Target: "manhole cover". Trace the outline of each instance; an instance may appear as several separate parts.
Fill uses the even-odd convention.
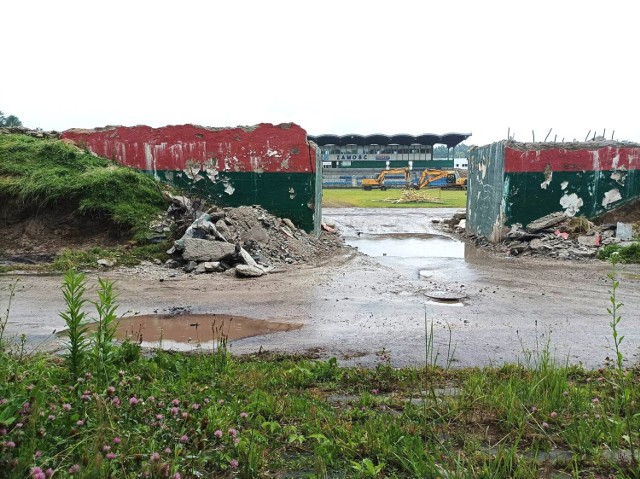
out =
[[[438,301],[449,302],[460,301],[467,296],[463,293],[459,292],[443,291],[431,291],[424,294],[431,299]]]

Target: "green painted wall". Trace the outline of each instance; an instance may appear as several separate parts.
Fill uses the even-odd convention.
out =
[[[449,160],[436,159],[438,160],[420,161],[413,161],[413,171],[421,170],[426,168],[441,169],[451,169],[454,167],[454,163],[453,159]],[[368,168],[380,170],[386,169],[386,161],[352,161],[350,165],[345,166],[342,160],[338,166],[341,168]],[[390,161],[390,168],[403,168],[408,167],[408,161]]]
[[[631,170],[624,173],[625,177],[620,182],[612,178],[612,174],[621,172],[603,171],[553,172],[552,180],[545,189],[540,186],[544,181],[544,173],[528,172],[505,173],[505,182],[508,186],[506,193],[505,212],[505,224],[510,225],[516,223],[526,224],[552,212],[562,211],[563,207],[560,202],[565,195],[569,196],[575,194],[583,203],[575,215],[592,218],[614,208],[636,199],[640,196],[640,176],[637,170]],[[608,205],[603,205],[606,193],[617,189],[622,199]]]
[[[216,181],[212,181],[205,173],[200,173],[201,179],[194,181],[182,171],[156,170],[156,174],[160,180],[174,185],[179,188],[205,198],[218,205],[234,207],[246,205],[260,205],[274,215],[284,218],[288,218],[305,231],[318,233],[316,215],[320,214],[320,207],[316,202],[322,194],[316,195],[316,184],[321,173],[282,173],[224,172],[219,173]],[[154,174],[150,171],[145,172],[149,174]]]

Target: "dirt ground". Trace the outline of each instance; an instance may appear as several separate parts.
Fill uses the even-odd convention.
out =
[[[464,258],[438,258],[432,264],[426,259],[405,259],[399,268],[392,260],[385,262],[348,249],[323,263],[310,266],[292,265],[282,272],[251,280],[223,275],[190,275],[153,265],[101,272],[101,276],[116,281],[121,315],[164,313],[183,308],[193,313],[232,315],[304,325],[300,329],[237,340],[230,343],[232,352],[238,354],[266,351],[279,351],[317,354],[320,358],[337,357],[345,365],[376,365],[387,352],[395,366],[424,365],[425,347],[425,320],[434,322],[434,340],[442,364],[448,352],[455,349],[453,367],[478,366],[524,360],[526,350],[534,350],[550,337],[551,350],[557,359],[596,368],[602,366],[613,345],[607,312],[611,283],[607,276],[611,266],[598,260],[579,262],[549,260],[542,258],[512,258],[489,256],[466,244]],[[29,348],[55,349],[61,342],[52,334],[65,326],[57,313],[65,308],[60,290],[61,277],[56,275],[25,275],[0,275],[0,304],[4,312],[10,283],[19,278],[5,335],[16,337],[26,333]],[[640,337],[637,314],[640,306],[640,266],[621,266],[618,299],[623,302],[621,331],[625,336],[622,350],[629,363],[636,362]],[[451,211],[421,210],[374,214],[363,223],[387,231],[395,225],[411,224],[419,213],[422,222],[417,228],[417,233],[428,233],[430,218],[446,216]],[[429,300],[424,292],[437,291],[463,292],[466,296],[462,303],[444,304]],[[340,226],[345,210],[325,211],[325,216]],[[95,286],[97,273],[90,273],[87,278],[92,290]],[[418,273],[426,264],[430,272],[425,278]],[[405,267],[413,261],[416,269]]]

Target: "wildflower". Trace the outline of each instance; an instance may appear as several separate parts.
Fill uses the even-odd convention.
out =
[[[230,436],[235,437],[237,434],[238,433],[236,429],[230,428],[228,431],[229,435],[232,435]]]
[[[181,416],[182,416],[183,419],[185,419],[189,416],[188,415],[186,412],[183,412]]]
[[[71,405],[69,403],[65,403],[64,405],[63,403],[63,410],[68,412],[69,411],[71,410]]]
[[[7,434],[7,432],[6,428],[2,427],[4,428],[0,428],[0,436],[3,436]]]
[[[81,396],[81,400],[85,402],[89,400],[90,399],[90,395],[89,395],[85,393]]]
[[[232,459],[230,462],[230,467],[233,469],[237,468],[239,464],[237,459]]]
[[[182,477],[180,473],[178,472],[176,472],[173,477],[173,479],[182,479]]]
[[[569,392],[565,390],[563,393],[563,396],[566,397],[569,395]]]
[[[241,418],[246,418],[248,417],[248,413],[244,412],[241,412],[240,415]]]
[[[111,446],[110,446],[106,444],[104,444],[102,449],[104,453],[105,452],[110,452],[111,450]]]
[[[122,377],[125,375],[125,371],[121,370],[119,370],[118,373],[119,376]]]
[[[542,424],[542,428],[544,429],[548,429],[549,428],[549,424],[547,422],[543,422]]]
[[[107,394],[109,395],[113,395],[115,392],[116,391],[114,386],[109,386],[107,389]]]
[[[170,410],[171,415],[175,416],[179,413],[179,409],[176,407],[172,407]]]
[[[177,399],[173,399],[172,401],[172,405],[174,406],[178,406],[180,405],[180,401]]]
[[[377,395],[379,392],[379,390],[377,389],[372,389],[371,393],[375,395]]]
[[[166,463],[162,466],[161,472],[165,477],[169,477],[170,471],[170,464]]]
[[[6,441],[4,444],[5,447],[8,448],[15,448],[16,446],[15,442],[11,441]]]
[[[79,464],[75,464],[68,469],[69,474],[74,474],[80,472],[80,466]]]
[[[138,404],[139,400],[134,396],[129,399],[129,401],[130,405],[134,406]]]
[[[239,444],[240,440],[239,438],[235,437],[233,441],[235,445]]]
[[[42,451],[38,450],[37,450],[34,455],[35,458],[40,458],[42,455]]]
[[[221,405],[223,405],[225,401],[223,399],[219,399],[221,400],[218,400],[218,404]]]
[[[158,462],[160,459],[160,454],[156,452],[155,452],[151,454],[150,459],[153,462]]]
[[[46,479],[47,478],[49,478],[53,476],[54,472],[55,471],[51,468],[48,468],[45,472]]]
[[[538,410],[538,408],[534,406],[531,409],[531,413],[536,413]]]
[[[196,403],[195,403],[191,405],[191,407],[193,410],[197,410],[200,409],[200,405]]]
[[[162,451],[166,454],[171,454],[172,452],[171,448],[168,447],[166,448]]]
[[[114,437],[113,442],[113,443],[118,444],[122,443],[121,442],[121,438],[119,437]]]
[[[31,475],[32,475],[32,479],[46,479],[45,473],[44,473],[40,467],[32,467],[30,471]]]
[[[92,374],[90,372],[86,372],[85,374],[85,378],[87,379],[91,379],[92,378]]]
[[[183,435],[182,437],[181,435],[180,442],[185,443],[187,443],[189,439],[187,435]]]
[[[207,398],[204,398],[204,401],[207,405],[210,401],[210,400],[207,396]]]
[[[221,430],[217,430],[214,432],[214,436],[218,438],[221,438],[223,434]]]
[[[0,399],[0,405],[3,405],[9,402],[7,398],[4,398]]]
[[[23,423],[22,422],[18,422],[17,424],[16,422],[15,428],[20,429],[23,427]]]
[[[26,411],[28,411],[30,407],[30,403],[29,402],[25,402],[23,405],[23,409]]]
[[[26,387],[27,391],[31,391],[33,390],[35,386],[32,384],[30,384],[27,388]]]
[[[147,401],[151,403],[154,403],[156,399],[154,396],[151,396],[147,398]]]
[[[158,420],[162,420],[164,416],[161,414],[156,414],[155,418]]]
[[[111,452],[110,452],[105,455],[105,456],[107,460],[113,460],[117,458],[117,455],[115,453]]]
[[[594,404],[598,404],[599,403],[599,399],[596,397],[595,396],[592,400],[593,405]]]
[[[76,422],[77,426],[83,426],[84,424],[84,420],[79,420]]]
[[[550,413],[550,417],[555,419],[558,415],[558,413],[554,411]]]
[[[50,421],[54,421],[56,418],[56,416],[52,414],[48,416],[48,420]]]

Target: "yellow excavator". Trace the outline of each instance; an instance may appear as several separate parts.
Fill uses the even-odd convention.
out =
[[[425,169],[421,174],[415,187],[415,189],[421,189],[426,187],[435,182],[444,178],[446,180],[446,184],[440,188],[445,189],[460,189],[467,190],[467,178],[461,177],[457,170]]]
[[[362,188],[367,191],[378,188],[383,191],[387,189],[384,183],[385,177],[388,175],[404,175],[407,188],[411,185],[411,181],[412,177],[409,168],[399,168],[395,169],[382,170],[379,175],[375,178],[364,178],[362,181]]]

